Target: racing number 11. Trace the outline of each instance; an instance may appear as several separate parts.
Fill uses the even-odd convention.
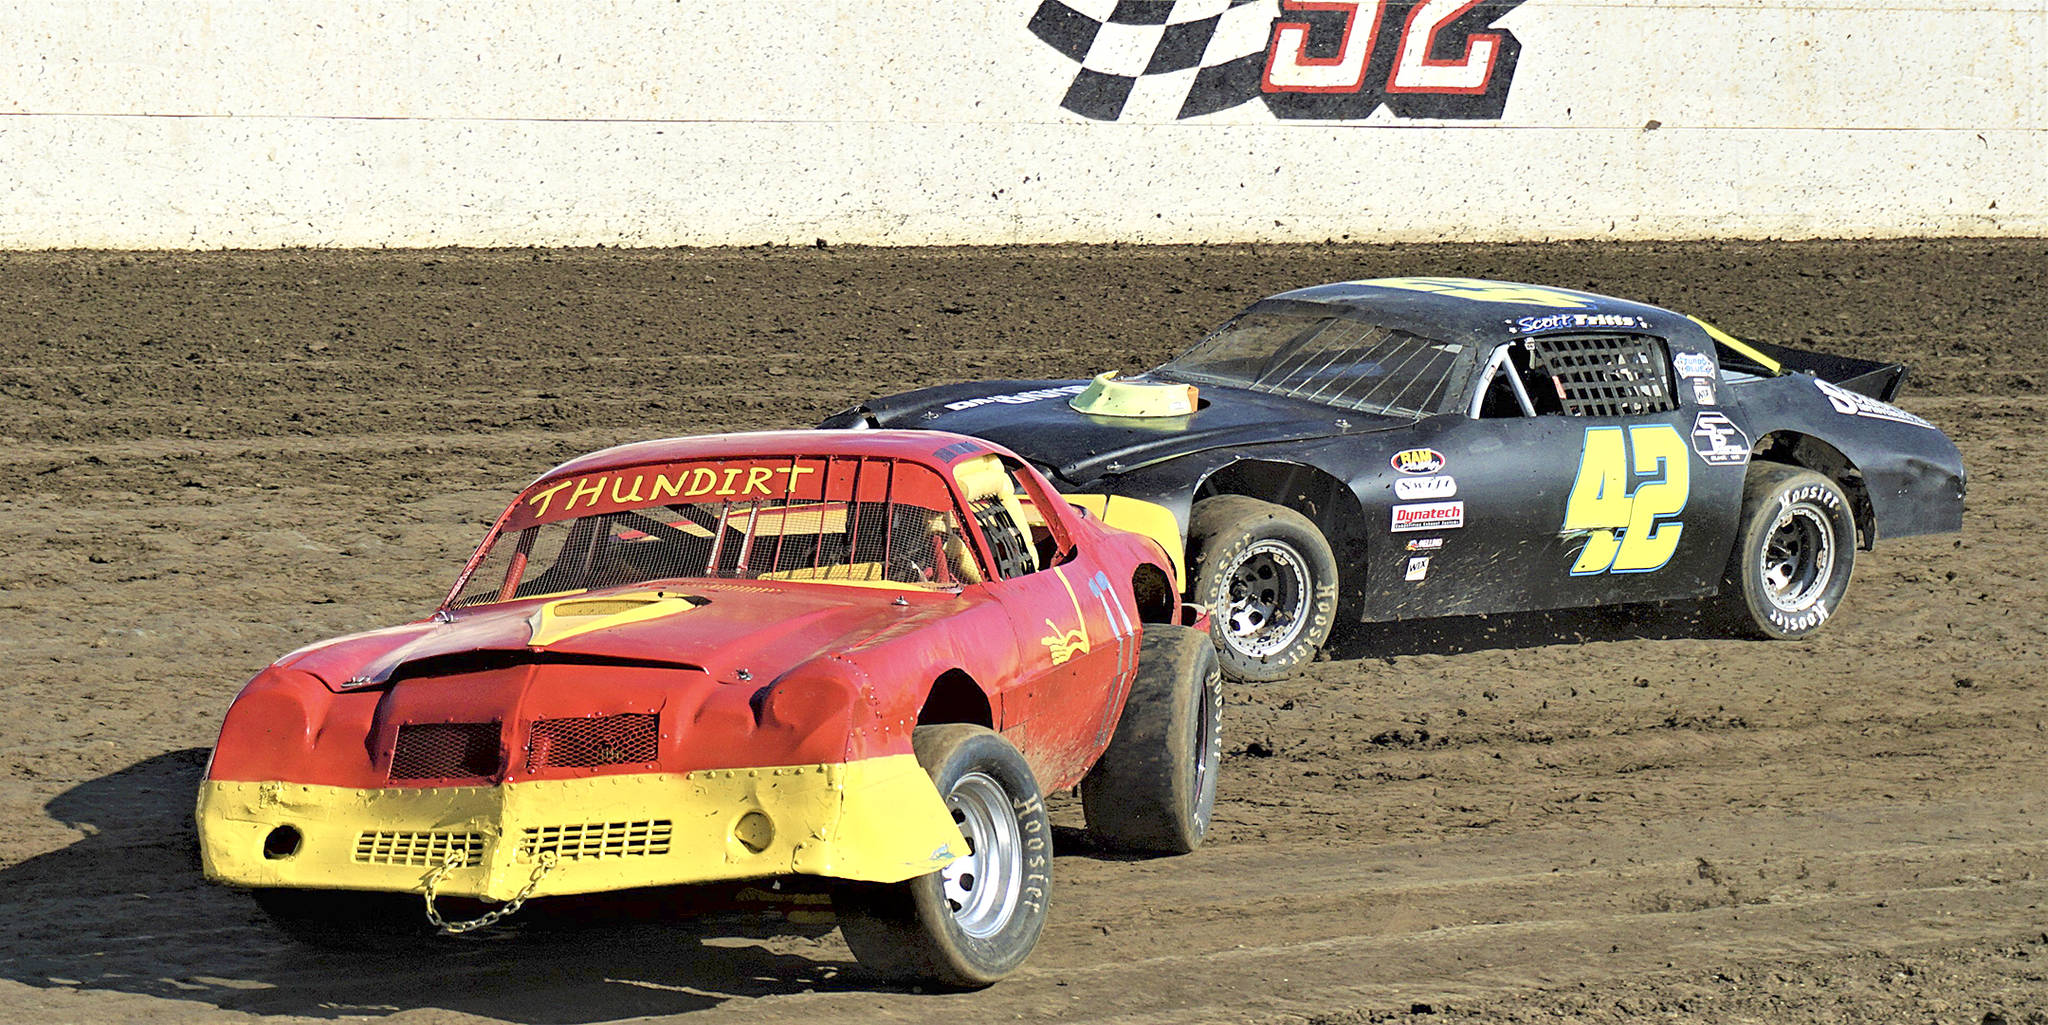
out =
[[[1689,496],[1688,448],[1674,427],[1666,423],[1627,427],[1587,428],[1581,460],[1567,503],[1562,530],[1569,534],[1584,532],[1587,542],[1570,571],[1573,576],[1654,571],[1663,567],[1674,554],[1684,526],[1673,518],[1683,511]]]

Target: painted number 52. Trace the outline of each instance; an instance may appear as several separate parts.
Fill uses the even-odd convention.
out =
[[[1586,544],[1569,572],[1576,576],[1604,573],[1648,572],[1662,568],[1675,553],[1684,525],[1676,520],[1689,498],[1688,448],[1673,426],[1664,424],[1586,429],[1580,465],[1568,498],[1562,530],[1568,534],[1585,534]]]

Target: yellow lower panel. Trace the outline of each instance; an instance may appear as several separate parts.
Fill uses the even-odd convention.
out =
[[[941,868],[967,849],[943,801],[913,757],[897,755],[852,763],[612,776],[474,787],[360,789],[274,782],[204,782],[199,796],[198,819],[203,864],[208,879],[243,886],[419,891],[428,875],[454,854],[461,864],[445,876],[437,892],[505,901],[524,887],[540,857],[552,851],[558,862],[535,892],[550,895],[800,874],[880,882],[900,881]],[[274,832],[287,825],[300,834],[296,849],[286,854]]]

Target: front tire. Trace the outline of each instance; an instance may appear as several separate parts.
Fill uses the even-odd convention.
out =
[[[1297,511],[1252,498],[1227,495],[1206,499],[1193,506],[1188,535],[1193,599],[1211,609],[1211,629],[1224,674],[1241,681],[1277,680],[1313,657],[1334,626],[1338,602],[1338,570],[1330,545],[1314,524]]]
[[[1160,624],[1146,624],[1132,687],[1110,744],[1079,787],[1088,829],[1108,847],[1122,852],[1166,855],[1189,854],[1203,841],[1213,810],[1220,759],[1222,690],[1219,662],[1210,636],[1191,628]]]
[[[1770,639],[1796,639],[1816,632],[1835,613],[1850,583],[1856,545],[1856,528],[1849,501],[1837,484],[1823,475],[1797,467],[1771,463],[1753,463],[1746,479],[1740,527],[1723,582],[1722,617],[1738,632]]]
[[[895,884],[845,884],[835,891],[834,904],[844,938],[861,965],[890,978],[960,989],[983,988],[1014,972],[1034,948],[1046,920],[1052,856],[1051,829],[1032,770],[1014,747],[987,728],[960,723],[917,727],[912,738],[914,752],[951,811],[970,850],[940,871]]]

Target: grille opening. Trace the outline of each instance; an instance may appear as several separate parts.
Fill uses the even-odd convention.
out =
[[[451,855],[459,855],[459,865],[472,867],[481,863],[485,840],[480,833],[452,831],[364,831],[358,835],[353,855],[353,861],[363,864],[396,865],[416,867],[434,867],[446,864]]]
[[[489,779],[500,770],[500,724],[496,722],[478,723],[431,723],[401,724],[394,747],[389,776],[391,780]]]
[[[669,853],[672,839],[672,820],[661,819],[602,823],[579,823],[524,828],[518,857],[530,861],[550,851],[559,858],[574,859],[660,855]]]
[[[658,757],[659,717],[654,713],[624,713],[601,717],[541,719],[533,722],[526,749],[526,768],[529,772],[546,768],[591,768],[610,765],[654,762]]]

